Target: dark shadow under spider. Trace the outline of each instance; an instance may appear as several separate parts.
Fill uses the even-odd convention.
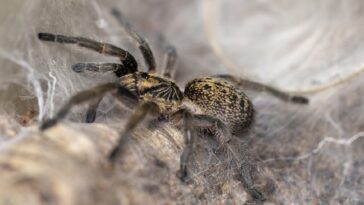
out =
[[[118,100],[124,101],[126,99],[136,104],[135,111],[127,121],[125,128],[120,135],[118,143],[109,154],[109,160],[113,163],[119,158],[130,135],[138,124],[145,118],[147,114],[151,114],[157,118],[161,116],[168,121],[182,120],[185,143],[185,147],[180,158],[180,165],[179,176],[182,181],[186,181],[188,177],[187,165],[193,149],[195,135],[194,128],[214,128],[216,138],[221,147],[226,145],[233,135],[249,129],[254,121],[254,110],[253,105],[249,99],[239,88],[268,92],[285,101],[302,104],[308,104],[308,99],[301,96],[293,96],[270,86],[229,75],[220,75],[193,79],[185,87],[183,93],[172,79],[176,66],[177,53],[175,48],[166,41],[161,34],[159,41],[159,46],[164,52],[164,64],[160,75],[156,74],[156,63],[151,49],[146,41],[132,29],[131,25],[125,17],[118,11],[113,9],[112,14],[130,37],[137,44],[146,64],[148,71],[144,72],[138,71],[138,65],[134,57],[128,51],[107,43],[101,43],[87,38],[43,33],[38,34],[39,40],[68,44],[72,44],[111,56],[119,57],[121,63],[79,63],[72,66],[72,70],[77,73],[88,72],[113,72],[118,78],[117,82],[106,83],[78,93],[72,97],[63,105],[54,118],[46,120],[41,124],[40,129],[45,130],[55,125],[59,120],[64,119],[73,106],[91,101],[86,114],[86,122],[92,123],[95,119],[97,107],[106,93],[111,93]],[[241,180],[243,184],[254,199],[262,201],[264,197],[259,191],[255,189],[250,174],[242,172]],[[193,112],[197,109],[199,113]]]

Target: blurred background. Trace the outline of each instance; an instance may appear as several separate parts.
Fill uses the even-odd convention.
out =
[[[110,8],[118,8],[131,21],[135,30],[147,39],[153,49],[158,65],[162,65],[162,53],[157,44],[157,37],[160,32],[176,47],[179,55],[175,81],[182,87],[193,78],[215,74],[231,74],[268,84],[289,92],[310,97],[309,106],[290,105],[267,94],[246,91],[256,106],[257,121],[252,133],[244,139],[259,169],[259,175],[266,179],[258,185],[268,197],[266,204],[364,204],[364,141],[362,132],[364,128],[363,70],[364,64],[364,2],[360,0],[273,0],[191,0],[179,1],[157,0],[78,0],[50,1],[41,0],[23,1],[17,0],[10,1],[4,0],[0,8],[0,83],[1,143],[8,143],[19,138],[19,134],[46,117],[51,117],[69,97],[77,92],[105,82],[115,80],[111,74],[90,76],[75,74],[69,67],[78,62],[117,62],[118,59],[70,46],[40,42],[36,36],[39,31],[86,37],[104,42],[112,43],[128,50],[138,59],[140,71],[145,68],[141,55],[110,13]],[[239,189],[230,188],[218,178],[214,181],[202,180],[201,167],[195,166],[194,173],[201,178],[194,184],[207,194],[203,198],[187,191],[182,195],[156,194],[150,197],[153,203],[172,202],[180,203],[215,204],[224,203],[241,204],[245,201],[239,198]],[[115,113],[115,103],[107,98],[101,105],[97,122],[105,125],[116,124],[126,118]],[[72,121],[81,121],[83,117],[82,109],[76,109],[71,116]],[[223,188],[218,190],[210,188],[214,182]],[[174,189],[176,185],[169,184],[164,186]],[[175,162],[179,159],[176,153]]]

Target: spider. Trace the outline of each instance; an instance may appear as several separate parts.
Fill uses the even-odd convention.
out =
[[[149,114],[153,114],[166,121],[183,120],[183,129],[185,141],[185,147],[180,157],[180,165],[179,176],[182,181],[186,181],[188,174],[188,162],[193,148],[195,135],[193,128],[213,128],[216,138],[220,145],[226,144],[233,135],[249,130],[254,120],[254,106],[247,96],[240,89],[242,88],[268,92],[285,101],[300,104],[308,104],[308,99],[304,97],[291,95],[270,86],[229,75],[217,75],[209,77],[196,78],[187,83],[183,92],[172,79],[177,58],[177,53],[175,48],[167,42],[165,38],[160,37],[160,45],[164,52],[165,57],[164,68],[160,74],[156,74],[156,63],[151,49],[147,42],[137,33],[133,30],[128,20],[117,10],[113,9],[112,14],[130,37],[136,42],[149,72],[138,71],[138,65],[134,57],[128,51],[107,43],[101,43],[87,38],[67,36],[48,33],[38,33],[38,38],[43,41],[55,42],[65,44],[72,44],[98,52],[106,55],[118,57],[122,63],[79,63],[72,66],[72,70],[77,73],[88,72],[113,72],[118,78],[117,82],[106,83],[78,93],[68,100],[53,118],[46,120],[40,125],[40,129],[44,130],[53,126],[60,120],[66,117],[72,107],[89,101],[91,102],[86,113],[86,122],[90,123],[95,120],[97,107],[105,94],[112,93],[114,97],[123,102],[127,100],[136,104],[135,111],[127,121],[125,128],[119,137],[118,143],[109,154],[110,163],[114,163],[121,155],[128,138],[138,124]],[[248,179],[244,184],[254,198],[264,199],[261,193],[253,187],[252,181]]]

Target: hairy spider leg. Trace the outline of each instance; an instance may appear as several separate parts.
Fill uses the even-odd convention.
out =
[[[148,69],[148,72],[155,72],[156,70],[156,62],[152,51],[149,45],[144,38],[143,38],[137,33],[133,30],[131,25],[127,18],[125,16],[124,17],[120,11],[114,8],[111,12],[118,22],[124,29],[127,34],[137,43],[138,47],[141,52]]]
[[[137,71],[135,70],[128,70],[123,64],[111,63],[77,63],[72,66],[72,70],[75,72],[80,73],[86,71],[103,73],[113,71],[116,76],[120,77]],[[99,105],[101,103],[102,97],[101,98],[97,100],[93,103],[91,103],[86,113],[86,123],[91,123],[95,121],[96,117],[96,112]]]
[[[91,103],[90,104],[86,112],[86,123],[91,123],[95,121],[96,117],[96,113],[97,109],[103,98],[103,96],[100,97],[93,102]]]
[[[184,118],[185,147],[182,154],[180,158],[180,165],[179,176],[182,182],[186,182],[188,179],[188,163],[193,150],[194,144],[194,131],[190,128],[203,128],[215,126],[217,129],[217,140],[220,147],[231,146],[227,144],[232,137],[228,127],[220,120],[209,115],[197,114],[193,114],[186,109],[180,109],[174,113],[171,117],[179,119]],[[239,179],[252,197],[256,200],[261,201],[266,200],[262,193],[255,188],[254,187],[253,179],[251,175],[253,171],[251,168],[251,165],[245,162],[240,165],[240,170]]]
[[[250,89],[256,91],[267,92],[271,94],[284,101],[289,102],[300,104],[308,104],[309,102],[308,98],[302,96],[298,96],[287,93],[271,86],[256,82],[241,78],[236,77],[231,75],[215,75],[214,78],[219,78],[225,80],[234,84],[239,87],[241,87],[245,89]]]
[[[62,107],[55,116],[55,117],[47,120],[42,123],[40,127],[40,130],[45,130],[52,127],[58,123],[58,122],[66,117],[72,107],[86,102],[91,100],[98,99],[102,98],[106,93],[117,90],[119,94],[130,98],[136,98],[130,91],[125,88],[121,87],[118,83],[107,83],[95,87],[89,90],[82,91],[73,96],[67,103],[62,106]]]
[[[186,182],[188,179],[188,167],[187,167],[194,145],[195,131],[191,128],[198,128],[217,127],[217,140],[219,144],[219,147],[225,146],[227,142],[231,139],[231,134],[227,126],[219,119],[213,117],[209,115],[199,114],[193,114],[187,109],[182,108],[171,115],[171,119],[178,119],[183,118],[184,125],[184,129],[185,147],[180,157],[180,164],[179,177],[182,181]]]
[[[240,167],[240,170],[239,179],[247,190],[254,200],[259,201],[264,201],[266,200],[263,194],[255,188],[254,189],[254,184],[252,175],[253,171],[252,168],[253,166],[248,162],[243,162]]]
[[[192,127],[192,123],[191,118],[192,120],[192,114],[188,111],[183,109],[184,133],[185,147],[180,157],[180,167],[179,174],[178,174],[180,179],[185,182],[187,180],[188,174],[187,165],[190,158],[194,143],[194,139]]]
[[[120,134],[119,139],[117,144],[110,153],[109,155],[109,159],[113,164],[120,157],[124,149],[123,148],[127,142],[131,133],[142,121],[149,113],[157,113],[161,112],[157,104],[153,102],[147,101],[149,102],[143,102],[139,105],[136,108],[134,112],[130,118],[128,120],[125,126],[124,131]]]
[[[77,73],[87,72],[104,73],[109,72],[113,72],[117,77],[121,77],[127,74],[133,73],[137,71],[136,69],[131,69],[127,67],[122,64],[114,63],[78,63],[71,66],[72,70]]]
[[[169,43],[163,34],[159,34],[158,37],[158,41],[159,47],[163,50],[164,56],[164,62],[162,74],[164,76],[172,79],[174,76],[176,66],[176,62],[178,57],[177,52],[175,47]]]
[[[43,41],[47,41],[60,43],[67,44],[74,44],[87,49],[93,50],[102,54],[119,57],[122,63],[122,66],[112,65],[120,70],[114,70],[115,74],[122,73],[132,73],[137,71],[138,66],[136,61],[134,57],[127,51],[111,44],[103,43],[98,42],[87,38],[81,37],[77,37],[61,35],[48,33],[39,33],[38,38]],[[88,67],[92,67],[91,64],[76,64],[71,68],[76,72],[81,72]],[[108,66],[104,64],[103,68]]]

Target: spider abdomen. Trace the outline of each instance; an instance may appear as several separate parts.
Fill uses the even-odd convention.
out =
[[[254,110],[253,105],[246,95],[240,91],[230,84],[220,79],[212,78],[206,77],[208,78],[201,78],[195,79],[187,84],[184,92],[185,96],[189,99],[203,111],[207,114],[218,118],[227,124],[230,128],[232,132],[236,134],[249,128],[252,123],[254,119]]]

